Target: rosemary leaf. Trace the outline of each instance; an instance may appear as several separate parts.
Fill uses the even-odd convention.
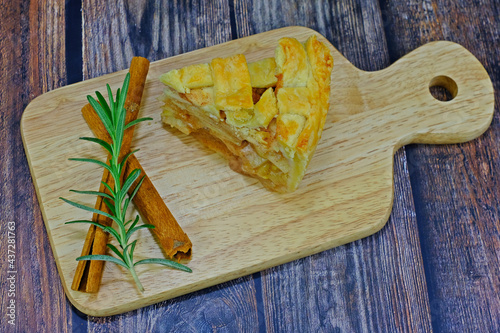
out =
[[[144,264],[158,264],[173,268],[187,272],[191,273],[193,271],[188,267],[186,266],[171,260],[158,258],[149,258],[151,259],[146,259],[138,261],[134,264],[134,266]]]
[[[84,223],[92,224],[98,227],[99,227],[105,231],[111,233],[115,238],[119,240],[121,238],[117,231],[111,227],[103,225],[99,223],[89,220],[73,220],[75,221],[71,221],[65,222],[65,224]]]
[[[123,261],[119,259],[112,256],[106,255],[85,255],[87,256],[83,256],[76,258],[77,261],[86,260],[96,260],[107,261],[115,263],[128,269],[129,269],[128,265]]]
[[[129,175],[126,179],[122,187],[122,191],[125,193],[127,193],[130,188],[140,175],[140,170],[138,169],[134,169]]]
[[[128,228],[130,229],[134,228],[137,224],[139,221],[139,215],[137,215],[134,221],[130,227]]]
[[[131,228],[127,231],[126,238],[127,243],[129,239],[133,233],[141,229],[147,228],[152,229],[153,229],[156,227],[150,224],[144,224],[133,228]]]
[[[93,142],[100,144],[103,147],[111,154],[113,153],[111,145],[110,145],[105,141],[97,138],[89,137],[81,137],[78,139],[83,140]]]
[[[118,218],[103,211],[81,204],[75,202],[64,198],[60,197],[60,199],[73,206],[84,210],[90,211],[90,212],[105,216],[113,220],[118,223],[120,223],[119,219]]]
[[[119,169],[120,173],[122,172],[125,166],[125,164],[127,160],[131,155],[136,153],[136,152],[140,150],[138,149],[135,150],[130,152],[123,157],[122,160],[119,165]]]
[[[87,158],[71,158],[68,160],[75,161],[84,162],[93,163],[98,165],[106,169],[111,173],[113,174],[114,173],[111,167],[107,164],[106,163],[99,160]]]
[[[87,99],[98,115],[106,129],[111,136],[112,137],[110,138],[114,140],[114,129],[112,123],[112,119],[107,115],[105,111],[101,106],[93,97],[87,95]]]
[[[129,220],[123,224],[125,225],[123,226],[126,226],[132,222],[134,220],[131,219]],[[139,218],[139,216],[136,216],[136,220],[140,219]]]
[[[143,182],[145,178],[145,176],[143,176],[138,183],[136,187],[135,187],[133,191],[130,195],[130,200],[134,200],[133,199],[137,193]]]
[[[133,242],[128,244],[123,251],[126,252],[128,248],[130,248],[129,252],[128,252],[133,263],[133,253],[135,249],[136,244],[138,240],[134,240]]]
[[[125,130],[141,122],[146,121],[153,120],[153,118],[149,117],[143,117],[145,118],[140,118],[132,121],[128,123],[125,127]]]
[[[100,92],[97,91],[95,92],[99,102],[102,108],[106,113],[109,118],[111,119],[111,110],[109,106],[104,98]]]
[[[109,105],[110,109],[113,110],[115,109],[115,103],[113,99],[113,94],[111,90],[111,88],[109,84],[106,85],[106,86],[108,94],[109,102],[110,102]]]
[[[111,200],[113,200],[113,197],[110,195],[104,192],[96,191],[84,191],[74,190],[70,190],[70,192],[72,192],[80,194],[94,195],[101,196],[107,198]]]
[[[119,258],[123,261],[125,261],[124,257],[120,251],[112,244],[108,243],[107,245]]]
[[[110,211],[113,215],[116,215],[115,207],[111,201],[107,198],[104,198],[103,201],[106,205]],[[111,198],[111,200],[114,200],[114,198]]]
[[[115,191],[105,182],[101,181],[102,184],[106,187],[113,197],[116,195]]]

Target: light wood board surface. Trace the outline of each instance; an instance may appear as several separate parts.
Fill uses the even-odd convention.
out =
[[[487,73],[477,59],[463,47],[450,42],[434,42],[423,46],[407,55],[388,68],[377,72],[360,71],[347,61],[326,39],[314,31],[304,27],[288,27],[252,36],[151,63],[141,108],[141,115],[155,118],[137,127],[132,147],[141,149],[136,155],[172,212],[193,242],[193,258],[189,264],[191,274],[153,266],[138,266],[138,273],[146,291],[140,295],[126,271],[117,265],[106,264],[100,293],[88,294],[69,289],[88,227],[84,225],[64,225],[65,221],[88,218],[88,214],[61,202],[60,196],[93,205],[94,198],[70,193],[69,189],[94,190],[98,188],[102,170],[83,163],[68,161],[69,157],[91,157],[104,159],[106,155],[93,144],[80,141],[79,137],[92,135],[80,113],[88,95],[96,90],[105,91],[106,82],[115,90],[121,86],[126,70],[64,87],[41,95],[29,104],[24,113],[21,124],[24,144],[47,230],[64,288],[70,301],[81,311],[94,316],[105,316],[124,312],[197,290],[309,255],[368,236],[382,229],[390,214],[393,200],[393,154],[400,146],[411,143],[457,143],[474,139],[487,129],[493,116],[494,104],[493,88]],[[190,137],[161,124],[161,103],[157,100],[164,88],[158,76],[171,69],[208,61],[214,57],[243,53],[250,62],[273,55],[279,37],[290,36],[304,41],[313,33],[330,47],[335,63],[332,75],[331,106],[321,140],[304,179],[296,192],[284,195],[266,191],[258,181],[231,171],[223,159]],[[149,230],[140,230],[136,258],[162,257],[162,253]],[[452,93],[456,84],[456,96],[452,101],[437,101],[428,90],[432,82],[446,86]]]

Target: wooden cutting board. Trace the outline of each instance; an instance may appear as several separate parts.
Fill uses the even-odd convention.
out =
[[[408,143],[457,143],[474,139],[487,129],[492,119],[494,108],[493,88],[487,72],[473,55],[457,44],[441,41],[428,44],[407,55],[388,68],[377,72],[364,72],[354,67],[321,35],[305,27],[286,27],[151,63],[140,115],[154,117],[153,121],[143,123],[136,128],[133,146],[141,149],[136,155],[171,210],[193,242],[193,257],[189,265],[193,270],[191,274],[156,266],[138,266],[139,276],[146,290],[140,295],[126,271],[117,265],[106,264],[100,293],[88,294],[71,290],[71,283],[88,227],[84,225],[64,225],[64,221],[90,218],[86,212],[67,205],[58,198],[62,196],[93,206],[95,198],[70,193],[68,189],[97,190],[103,170],[84,163],[68,161],[69,157],[91,157],[104,159],[106,155],[92,144],[81,141],[79,137],[92,135],[80,112],[87,95],[97,90],[105,92],[105,83],[110,83],[114,91],[121,86],[126,70],[67,86],[41,95],[29,104],[24,113],[21,125],[25,148],[49,238],[62,282],[69,300],[82,312],[96,316],[113,315],[165,300],[303,257],[371,235],[382,228],[390,216],[393,199],[393,155],[398,148]],[[208,62],[214,57],[243,53],[249,62],[273,55],[279,38],[290,35],[304,42],[312,33],[330,47],[335,63],[332,75],[331,106],[322,138],[304,179],[296,192],[284,195],[268,192],[257,180],[232,172],[223,159],[190,137],[162,125],[160,118],[161,104],[157,99],[162,93],[163,87],[158,78],[163,72],[191,64]],[[140,230],[136,258],[162,257],[162,253],[149,230]],[[455,98],[447,102],[436,100],[428,90],[433,85],[445,86]]]

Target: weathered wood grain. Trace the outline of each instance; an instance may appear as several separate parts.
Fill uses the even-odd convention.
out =
[[[128,67],[127,61],[136,55],[146,57],[151,61],[165,58],[204,47],[222,43],[231,39],[229,16],[229,6],[227,2],[185,1],[158,1],[154,2],[130,1],[114,4],[104,1],[84,2],[83,11],[85,24],[84,29],[84,59],[96,58],[97,62],[85,64],[84,77],[89,78]],[[231,331],[256,331],[258,323],[257,317],[254,284],[251,277],[246,277],[190,295],[161,303],[121,315],[105,318],[89,317],[89,329],[96,332],[135,327],[145,331],[161,332],[170,331],[188,332],[224,329]],[[92,39],[93,29],[105,32],[99,39]],[[101,45],[117,45],[112,49]],[[107,9],[106,15],[103,15],[102,7]],[[111,31],[119,32],[112,35]]]
[[[426,1],[410,5],[406,2],[394,1],[383,1],[391,59],[395,59],[408,52],[415,47],[431,40],[442,39],[452,40],[463,45],[479,58],[491,76],[496,92],[497,106],[491,128],[479,139],[466,144],[445,146],[413,146],[408,149],[408,158],[428,286],[433,328],[437,331],[464,332],[500,332],[500,281],[499,277],[500,239],[500,131],[498,106],[500,83],[500,41],[499,37],[500,11],[498,1]]]
[[[377,1],[363,0],[337,1],[276,1],[247,1],[237,0],[234,5],[235,19],[235,26],[237,33],[237,37],[241,37],[287,26],[299,25],[311,28],[321,33],[344,55],[359,69],[375,71],[387,67],[389,62],[382,19]]]
[[[67,331],[72,326],[70,305],[66,302],[32,183],[20,134],[20,120],[25,106],[36,96],[65,84],[64,41],[64,1],[2,1],[0,5],[2,20],[0,26],[0,168],[1,172],[0,185],[0,270],[1,286],[0,295],[2,302],[1,331],[33,332],[38,331]],[[8,220],[16,223],[15,250],[16,289],[14,298],[8,296],[7,273],[8,269],[7,224]],[[7,303],[11,298],[16,300],[16,312],[15,327],[7,323]]]
[[[95,50],[86,52],[88,61],[106,62],[96,70],[83,67],[85,79],[127,67],[127,60],[136,54],[155,60],[208,45],[216,37],[221,41],[285,24],[280,18],[284,10],[287,24],[302,24],[316,28],[359,68],[370,70],[382,68],[426,41],[445,38],[459,42],[472,51],[483,63],[493,78],[498,100],[499,78],[499,7],[496,1],[382,1],[380,14],[375,1],[362,6],[348,2],[314,2],[291,6],[289,2],[271,5],[264,1],[250,4],[229,1],[220,5],[180,1],[129,1],[108,6],[101,5],[94,7],[108,10],[113,20],[96,18],[106,12],[94,10],[94,17],[106,30],[108,40],[101,44],[93,42]],[[428,286],[433,328],[438,331],[498,331],[499,250],[498,135],[499,117],[497,108],[492,128],[478,141],[455,148],[418,146],[408,148],[408,161],[402,149],[396,155],[395,178],[404,189],[405,199],[396,197],[391,221],[377,236],[383,239],[379,245],[390,244],[385,237],[390,226],[401,232],[395,218],[397,212],[413,226],[418,218]],[[3,17],[0,27],[0,139],[0,168],[2,172],[0,186],[0,216],[2,224],[11,219],[30,227],[30,233],[18,233],[18,243],[22,241],[22,299],[18,299],[23,311],[18,317],[24,321],[17,326],[20,331],[63,331],[80,322],[71,320],[68,306],[60,303],[64,298],[58,282],[48,284],[48,279],[58,279],[25,161],[18,129],[20,114],[29,101],[43,92],[65,84],[63,23],[64,4],[56,5],[52,2],[2,1],[0,5]],[[207,294],[219,295],[219,287],[106,320],[89,317],[89,325],[92,331],[122,330],[169,331],[221,330],[247,327],[255,332],[255,320],[263,321],[266,314],[253,312],[246,315],[225,310],[216,312],[210,310],[211,299],[221,306],[228,299]],[[321,322],[324,328],[333,328],[334,318],[341,322],[338,327],[357,327],[352,318],[368,317],[383,330],[384,320],[375,312],[373,303],[362,306],[351,297],[346,299],[352,305],[339,320],[321,296],[307,302],[308,309],[286,310],[287,306],[296,307],[305,300],[297,293],[289,292],[291,286],[300,287],[296,282],[315,280],[305,272],[307,267],[315,270],[320,254],[303,260],[302,264],[279,266],[292,272],[284,274],[266,271],[270,291],[280,285],[293,296],[274,298],[268,306],[277,308],[276,313],[268,314],[268,328],[291,327],[274,321],[283,319],[297,325],[300,320],[291,316],[311,316],[310,324]],[[242,309],[253,303],[255,294],[260,304],[258,275],[250,282],[235,281],[230,293]],[[328,256],[343,257],[365,267],[371,264],[365,257],[373,258],[364,240],[347,246],[344,252],[327,251]],[[377,288],[387,290],[383,283],[396,281],[409,272],[405,266],[405,273],[388,272],[385,279],[371,277]],[[404,164],[408,162],[417,210],[416,218],[411,204]],[[403,230],[409,235],[393,238],[402,245],[407,238],[411,249],[416,249],[411,227]],[[83,35],[84,44],[96,37],[101,27],[95,25]],[[322,287],[341,282],[337,277],[322,279]],[[128,27],[113,35],[110,21],[117,28],[125,20]],[[194,310],[197,314],[194,326],[184,321]],[[361,295],[360,286],[350,283],[351,294]],[[419,329],[413,324],[427,321],[414,319],[411,327],[416,330],[428,330],[428,325]],[[377,266],[395,268],[387,260]],[[364,312],[361,317],[350,310],[355,308]],[[2,274],[2,302],[6,299]],[[381,17],[386,35],[378,28]],[[117,16],[117,5],[126,17]],[[5,251],[3,240],[0,244],[0,255]],[[404,293],[411,304],[414,297]],[[394,249],[384,249],[397,257]],[[159,11],[170,14],[155,17]],[[90,1],[83,1],[84,8],[88,8]],[[291,278],[293,272],[304,275]],[[113,52],[122,47],[121,55]],[[422,271],[420,264],[414,272]],[[204,322],[200,318],[213,318]],[[396,317],[395,322],[405,321]]]
[[[393,201],[393,153],[398,147],[412,142],[449,143],[471,140],[484,132],[489,125],[493,111],[493,94],[490,80],[483,68],[469,52],[457,44],[446,42],[428,44],[412,52],[385,70],[376,72],[364,72],[356,69],[320,34],[317,39],[329,47],[336,64],[332,76],[346,79],[332,81],[331,105],[336,109],[327,118],[322,141],[300,189],[287,195],[278,195],[258,186],[240,184],[250,180],[219,167],[216,154],[205,154],[181,135],[165,131],[159,119],[137,129],[135,144],[143,149],[137,155],[183,227],[197,247],[189,266],[197,273],[175,277],[177,273],[154,276],[152,270],[142,271],[146,280],[149,276],[151,289],[142,295],[118,293],[126,279],[116,271],[103,279],[99,295],[88,295],[65,288],[73,304],[86,313],[101,316],[120,313],[203,288],[344,244],[373,234],[384,226],[390,214]],[[42,96],[28,106],[23,117],[22,132],[30,166],[42,207],[44,218],[55,252],[61,277],[66,287],[72,278],[74,259],[80,252],[73,240],[84,237],[79,226],[62,228],[64,222],[71,219],[86,219],[82,211],[78,213],[59,199],[62,189],[73,187],[76,176],[80,187],[91,188],[96,180],[95,169],[82,164],[66,168],[61,167],[75,152],[72,144],[81,133],[87,133],[86,124],[74,114],[88,93],[108,83],[116,87],[123,75],[122,71],[58,90]],[[316,31],[303,27],[290,27],[271,31],[152,63],[141,107],[141,115],[158,118],[158,101],[163,89],[157,78],[170,69],[189,64],[198,63],[243,50],[249,60],[263,58],[274,51],[279,38],[292,35],[303,42]],[[444,107],[429,94],[428,83],[439,74],[453,77],[464,90],[453,102]],[[162,255],[155,244],[141,241],[138,257]],[[200,201],[199,193],[215,187],[216,192]],[[98,157],[87,146],[83,156]],[[59,174],[58,182],[46,176]],[[393,86],[407,87],[396,92]],[[220,256],[229,250],[231,256]]]
[[[130,0],[122,2],[96,1],[83,1],[83,52],[84,78],[89,78],[127,68],[133,55],[139,55],[145,57],[152,61],[169,57],[197,49],[221,43],[230,40],[231,35],[229,17],[229,6],[227,1],[213,2],[185,0],[166,1],[145,1]]]
[[[393,210],[387,226],[374,236],[288,264],[262,272],[263,290],[267,328],[271,331],[305,331],[312,326],[324,331],[374,331],[383,326],[389,331],[430,331],[430,312],[412,195],[407,166],[405,148],[401,148],[395,155],[394,175],[395,179],[395,194]],[[351,1],[339,3],[279,1],[235,1],[235,8],[238,37],[265,31],[271,26],[275,28],[296,24],[310,27],[322,33],[358,68],[372,71],[382,69],[390,64],[382,18],[377,1]]]
[[[145,332],[211,332],[215,331],[232,332],[258,332],[258,318],[257,318],[254,281],[250,275],[207,289],[174,299],[158,303],[149,307],[129,312],[123,315],[107,317],[88,317],[89,331],[96,332],[140,331]]]
[[[375,235],[323,253],[265,271],[262,275],[267,329],[274,332],[302,332],[313,326],[323,332],[375,332],[381,329],[388,332],[419,332],[431,330],[429,305],[418,239],[415,235],[416,221],[412,203],[408,173],[395,173],[395,187],[396,195],[391,218],[385,228]],[[395,170],[406,169],[400,156],[396,156]]]

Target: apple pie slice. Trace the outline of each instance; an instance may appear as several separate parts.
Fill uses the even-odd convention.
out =
[[[245,56],[240,54],[224,58],[215,58],[210,63],[192,65],[164,73],[160,79],[166,86],[162,99],[164,103],[162,117],[164,122],[186,134],[194,136],[207,146],[228,158],[231,169],[257,178],[269,189],[280,192],[290,192],[296,189],[303,177],[320,138],[329,106],[330,78],[333,65],[333,59],[327,47],[312,35],[304,44],[293,38],[280,38],[274,57],[247,64]]]

